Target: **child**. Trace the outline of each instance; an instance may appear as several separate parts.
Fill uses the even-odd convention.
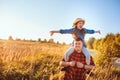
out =
[[[73,28],[69,29],[63,29],[65,30],[62,29],[58,31],[56,30],[50,31],[50,33],[51,37],[54,33],[69,34],[72,34],[74,39],[81,38],[83,41],[83,46],[82,50],[86,58],[86,64],[88,64],[89,66],[90,62],[90,54],[86,47],[84,39],[86,33],[91,34],[95,33],[99,33],[100,35],[100,30],[96,31],[95,30],[91,30],[84,28],[83,27],[84,23],[85,25],[85,20],[84,20],[81,18],[77,18],[73,23]],[[71,55],[74,50],[73,46],[73,42],[71,46],[65,54],[65,61],[68,61],[69,57],[69,55]]]

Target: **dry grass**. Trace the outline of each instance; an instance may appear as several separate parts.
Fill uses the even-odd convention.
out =
[[[0,76],[0,80],[61,80],[64,72],[60,72],[60,69],[59,62],[62,58],[65,52],[69,47],[68,45],[55,44],[51,43],[32,42],[18,41],[5,41],[1,40],[0,43]],[[93,72],[95,75],[92,77],[88,77],[88,80],[118,80],[120,79],[119,74],[120,76],[120,69],[112,66],[105,67],[97,66],[95,70]]]

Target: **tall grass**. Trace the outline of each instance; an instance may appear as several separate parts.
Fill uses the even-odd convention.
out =
[[[0,80],[62,80],[62,78],[64,74],[64,72],[60,72],[61,65],[60,67],[59,64],[59,63],[62,58],[63,57],[65,52],[69,47],[69,45],[56,44],[52,43],[48,43],[34,42],[16,41],[5,41],[1,40],[0,43],[0,76]],[[95,70],[93,70],[93,73],[96,74],[92,77],[88,77],[88,80],[118,80],[120,79],[119,74],[120,76],[120,69],[113,66],[109,65],[106,67],[105,68],[102,64],[101,66],[97,66]]]

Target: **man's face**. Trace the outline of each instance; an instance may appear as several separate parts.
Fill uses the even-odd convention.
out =
[[[74,46],[75,52],[76,50],[79,54],[82,50],[82,47],[83,45],[82,41],[74,41]]]

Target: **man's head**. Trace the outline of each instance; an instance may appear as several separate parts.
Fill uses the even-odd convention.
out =
[[[74,42],[74,46],[75,52],[76,50],[79,54],[82,50],[83,44],[83,40],[79,38],[77,39],[75,39]]]

